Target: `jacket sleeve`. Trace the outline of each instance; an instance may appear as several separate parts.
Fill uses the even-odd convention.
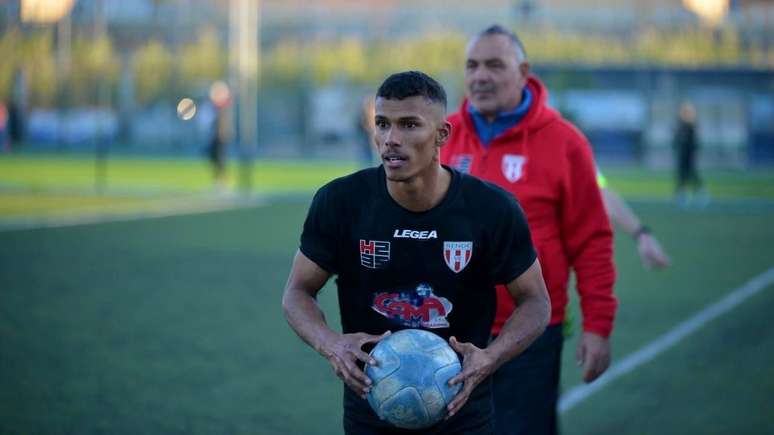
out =
[[[613,292],[616,274],[613,259],[613,235],[610,222],[605,209],[596,177],[595,165],[590,145],[580,132],[573,129],[575,134],[568,145],[562,189],[561,221],[562,239],[567,257],[576,275],[576,282],[583,318],[583,330],[607,337],[612,331],[617,305],[617,301]]]

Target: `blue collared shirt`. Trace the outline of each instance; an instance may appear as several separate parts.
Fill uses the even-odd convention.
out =
[[[468,104],[468,111],[471,115],[477,134],[482,145],[486,146],[495,138],[517,124],[528,113],[532,100],[532,93],[525,87],[522,94],[522,100],[518,107],[512,111],[499,113],[494,121],[490,123],[472,104]]]

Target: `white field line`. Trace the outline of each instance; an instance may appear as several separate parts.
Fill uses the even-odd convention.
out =
[[[265,200],[256,198],[237,200],[217,200],[195,199],[188,201],[172,200],[170,205],[166,206],[153,205],[150,210],[127,212],[113,212],[109,211],[79,214],[70,216],[48,217],[15,220],[11,221],[0,221],[0,232],[7,232],[23,230],[30,230],[48,228],[57,228],[116,222],[125,222],[148,219],[152,219],[176,216],[201,214],[227,210],[247,208],[265,204]]]
[[[711,321],[736,307],[747,299],[765,289],[774,282],[774,266],[765,272],[755,277],[720,300],[706,307],[691,317],[676,326],[669,331],[610,367],[602,376],[592,383],[575,386],[561,396],[559,403],[559,412],[563,413],[569,410],[616,379],[631,372],[641,365],[650,361]]]

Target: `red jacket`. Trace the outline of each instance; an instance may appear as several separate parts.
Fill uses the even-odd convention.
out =
[[[571,267],[575,272],[582,313],[584,330],[607,337],[612,329],[617,303],[613,290],[615,275],[613,260],[613,235],[596,179],[595,165],[589,143],[575,127],[546,105],[547,91],[535,77],[529,77],[527,84],[533,97],[530,109],[518,124],[492,140],[486,148],[481,145],[468,109],[468,101],[463,101],[459,111],[451,116],[452,132],[449,142],[441,148],[441,159],[443,163],[497,184],[515,195],[525,211],[552,304],[551,325],[563,322],[568,298],[567,287]],[[492,332],[496,336],[516,305],[504,286],[498,286],[498,310]]]

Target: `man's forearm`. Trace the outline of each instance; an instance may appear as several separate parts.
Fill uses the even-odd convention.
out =
[[[622,229],[625,233],[633,236],[641,227],[640,220],[633,211],[623,200],[618,193],[606,188],[601,189],[604,203],[610,219],[614,225]]]
[[[301,339],[323,356],[326,356],[325,344],[330,342],[330,338],[336,334],[328,326],[323,312],[318,305],[317,300],[303,291],[288,289],[283,298],[283,311],[288,322],[291,327]]]
[[[550,319],[550,302],[547,297],[535,295],[520,299],[516,308],[504,325],[496,339],[486,349],[496,359],[496,368],[523,352],[533,341],[543,333]]]

